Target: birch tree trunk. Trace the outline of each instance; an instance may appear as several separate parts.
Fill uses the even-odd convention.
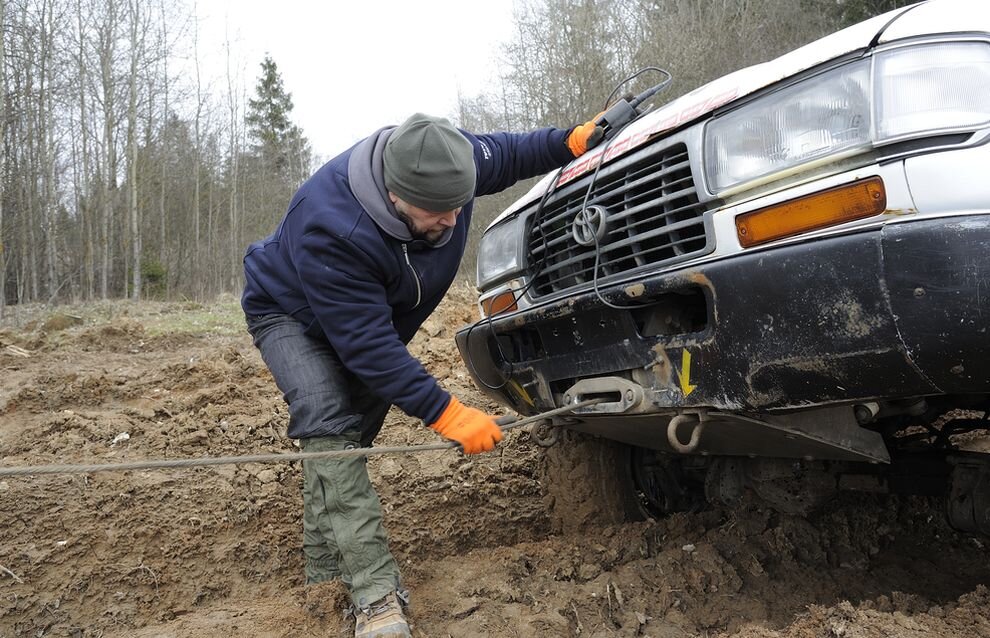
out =
[[[167,199],[168,157],[167,139],[163,134],[162,139],[161,183],[159,197],[159,236],[158,259],[159,264],[164,267],[166,263],[167,231],[166,217],[167,213],[166,197]],[[161,26],[163,77],[164,81],[163,90],[163,101],[162,124],[163,131],[167,129],[169,121],[169,105],[168,40],[167,13],[164,0],[160,2],[161,18]],[[165,287],[165,295],[168,296],[168,273],[166,273],[163,283]]]
[[[230,64],[230,45],[228,40],[227,45],[227,65],[228,103],[230,122],[230,190],[229,219],[229,250],[236,251],[237,245],[238,209],[237,205],[238,189],[238,158],[240,150],[238,143],[238,125],[237,90],[234,85]],[[230,289],[235,289],[234,282],[236,277],[232,275]],[[223,265],[225,271],[227,263]],[[234,263],[238,263],[235,257]]]
[[[39,151],[42,178],[41,211],[45,236],[44,238],[45,292],[48,303],[52,303],[60,287],[56,270],[58,225],[55,192],[55,163],[53,87],[53,55],[55,24],[54,19],[54,6],[50,0],[42,0],[41,6],[38,105],[39,123]]]
[[[138,184],[137,117],[137,81],[138,63],[144,43],[138,41],[138,27],[140,19],[140,0],[129,0],[130,24],[130,69],[128,81],[128,121],[127,140],[128,144],[129,194],[128,216],[130,223],[132,284],[131,299],[137,302],[141,297],[141,233],[138,203]]]
[[[36,232],[41,225],[38,201],[38,148],[41,146],[37,143],[39,115],[29,96],[33,96],[38,89],[35,85],[36,57],[36,34],[27,26],[31,24],[31,17],[26,3],[23,7],[22,19],[23,33],[22,41],[25,69],[23,86],[24,94],[23,105],[31,105],[24,117],[27,127],[25,138],[26,146],[26,155],[23,169],[26,180],[23,184],[26,200],[25,215],[21,225],[26,228],[25,244],[22,253],[22,275],[27,283],[27,290],[20,300],[34,301],[39,298],[38,266]]]
[[[195,152],[193,178],[194,184],[193,208],[195,237],[193,267],[193,276],[199,281],[207,280],[203,266],[203,260],[199,257],[202,250],[200,234],[201,216],[201,166],[202,148],[201,131],[202,109],[203,102],[198,42],[199,42],[198,22],[194,27],[194,59],[196,82],[196,105],[194,125],[194,134]],[[198,15],[198,5],[194,4],[194,15]],[[208,250],[207,255],[211,254]]]
[[[87,104],[87,93],[89,89],[89,81],[87,71],[85,47],[85,32],[81,0],[76,1],[78,36],[79,40],[77,74],[79,102],[82,168],[81,177],[78,181],[77,207],[83,228],[82,233],[84,243],[82,263],[83,269],[83,296],[86,300],[93,298],[95,290],[95,262],[94,227],[92,217],[92,200],[90,190],[91,167],[89,129],[89,110]]]
[[[99,55],[102,93],[103,121],[103,167],[105,173],[103,177],[102,217],[101,221],[102,231],[100,239],[102,263],[101,268],[100,291],[101,299],[108,299],[112,248],[112,229],[113,203],[116,179],[115,116],[115,89],[113,73],[113,57],[115,50],[116,28],[116,11],[112,0],[106,3],[107,13],[99,32],[100,44]]]
[[[7,176],[7,159],[6,146],[7,134],[6,121],[7,117],[6,110],[8,88],[6,68],[6,45],[7,37],[0,37],[0,320],[4,317],[6,305],[7,260],[6,243],[6,228],[4,222],[4,204],[6,192]],[[0,0],[0,25],[6,25],[7,0]]]

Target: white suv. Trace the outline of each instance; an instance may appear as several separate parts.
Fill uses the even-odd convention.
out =
[[[575,411],[567,426],[630,445],[635,489],[651,511],[668,511],[684,504],[679,494],[692,479],[705,485],[708,498],[730,501],[749,488],[785,507],[800,507],[848,484],[877,490],[952,491],[949,519],[962,529],[990,531],[990,468],[979,454],[963,451],[960,441],[990,425],[990,144],[990,2],[933,0],[876,16],[769,62],[732,73],[643,115],[559,173],[549,176],[490,225],[481,241],[477,270],[484,320],[457,333],[459,347],[478,385],[507,406],[529,414],[590,399],[601,402]],[[778,490],[782,479],[802,489]]]

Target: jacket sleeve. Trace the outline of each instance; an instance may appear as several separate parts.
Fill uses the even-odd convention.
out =
[[[305,294],[323,331],[345,366],[383,399],[394,404],[408,414],[422,419],[427,423],[434,423],[449,402],[450,396],[408,351],[393,326],[391,309],[386,298],[385,282],[378,273],[382,271],[373,258],[347,239],[319,227],[308,229],[301,239],[297,266]]]
[[[478,172],[476,195],[481,196],[496,193],[510,187],[518,181],[541,175],[566,164],[574,159],[565,142],[569,129],[542,128],[528,133],[494,133],[485,135],[469,136],[475,146],[475,156]]]

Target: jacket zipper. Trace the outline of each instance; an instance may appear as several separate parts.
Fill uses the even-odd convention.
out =
[[[421,303],[421,284],[418,275],[416,271],[411,263],[408,252],[408,245],[404,242],[402,245],[402,249],[407,265],[412,273],[416,286],[416,302],[412,309],[415,309]]]

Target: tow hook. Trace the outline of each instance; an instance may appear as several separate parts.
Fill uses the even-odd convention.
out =
[[[668,442],[675,451],[684,454],[692,453],[698,448],[703,430],[708,419],[706,411],[699,411],[695,413],[681,413],[674,416],[670,421],[667,428],[667,434]],[[690,426],[690,434],[686,443],[680,439],[678,431],[681,426]]]

